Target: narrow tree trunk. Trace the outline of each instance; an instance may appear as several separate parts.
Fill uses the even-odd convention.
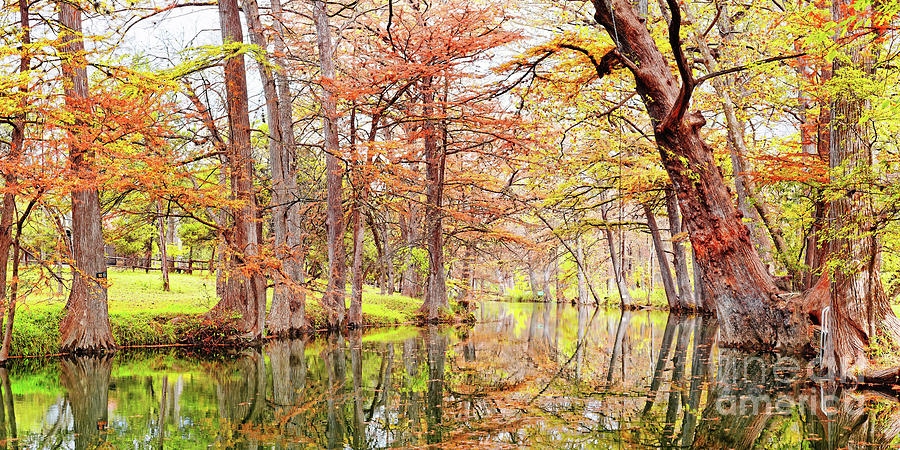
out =
[[[116,347],[110,328],[107,307],[106,263],[104,251],[99,195],[93,163],[93,153],[74,142],[70,147],[69,156],[71,168],[76,179],[72,200],[73,281],[64,316],[60,324],[61,337],[60,347],[61,351],[100,351]],[[62,71],[65,81],[65,102],[67,107],[77,115],[90,114],[91,108],[88,90],[84,43],[82,39],[81,11],[77,5],[66,2],[59,2],[60,44],[59,54],[63,61]],[[74,141],[80,138],[79,133],[73,130],[69,132]]]
[[[315,24],[317,45],[322,79],[326,81],[322,95],[322,107],[324,118],[324,130],[326,154],[326,183],[327,187],[326,212],[328,260],[328,286],[323,299],[323,303],[329,327],[336,328],[343,326],[347,315],[345,299],[345,250],[343,244],[344,227],[342,198],[343,182],[343,170],[338,158],[340,150],[337,132],[337,123],[336,101],[328,83],[334,80],[335,76],[330,26],[325,3],[321,0],[313,0],[313,17]]]
[[[163,211],[158,202],[157,209],[159,216],[157,219],[158,225],[158,234],[161,264],[161,271],[163,284],[162,288],[164,292],[170,292],[169,275],[169,268],[167,262],[168,261],[167,254],[167,242],[165,226],[165,216],[161,214]]]
[[[349,315],[349,325],[356,327],[362,326],[362,315],[361,311],[362,299],[363,282],[364,234],[365,233],[364,222],[361,218],[360,207],[360,194],[358,193],[351,212],[351,220],[353,231],[353,249],[352,272],[352,294]]]
[[[538,289],[538,282],[536,274],[532,266],[529,264],[528,269],[529,283],[532,294],[532,301],[537,302],[540,297]]]
[[[247,86],[243,54],[235,54],[225,60],[226,97],[230,134],[226,149],[228,163],[230,170],[231,195],[241,204],[232,211],[233,220],[231,229],[227,233],[227,261],[226,268],[228,272],[223,288],[223,297],[210,314],[224,316],[231,314],[238,314],[236,326],[249,338],[263,338],[265,330],[265,282],[259,268],[259,239],[256,223],[258,217],[256,199],[253,190],[253,160],[251,150]],[[223,0],[218,3],[223,43],[243,43],[243,36],[237,0]]]
[[[587,269],[582,240],[580,237],[576,239],[576,254],[574,255],[576,259],[577,279],[578,301],[579,304],[585,304],[589,303],[589,296],[586,271]]]
[[[675,286],[664,250],[658,226],[654,215],[649,205],[644,204],[643,207],[650,231],[659,267],[659,271],[661,276],[668,303],[669,309],[676,311],[690,308],[682,302],[681,298],[677,295]]]
[[[401,294],[410,297],[415,297],[415,288],[416,272],[412,253],[418,239],[416,233],[418,223],[415,205],[411,203],[408,206],[408,211],[400,219],[401,230],[405,238],[406,250],[404,256],[403,271],[401,281]]]
[[[620,298],[620,305],[623,309],[627,309],[633,307],[633,301],[630,294],[622,265],[622,262],[616,249],[617,244],[614,240],[613,233],[607,221],[607,214],[605,210],[601,210],[602,218],[606,224],[604,231],[608,246],[612,268],[616,285]]]
[[[543,268],[542,279],[542,289],[544,293],[544,302],[553,302],[553,297],[550,293],[550,282],[553,266],[553,264],[557,257],[557,249],[553,248],[550,254],[550,256]]]
[[[709,146],[703,140],[699,131],[706,121],[699,112],[686,112],[694,82],[690,67],[685,60],[679,40],[681,17],[674,0],[667,2],[674,6],[670,28],[670,38],[682,79],[687,81],[683,89],[644,23],[626,0],[594,0],[595,16],[619,45],[619,50],[635,78],[637,91],[642,98],[652,122],[662,162],[674,186],[697,258],[698,265],[703,271],[703,282],[720,320],[721,345],[765,349],[778,348],[788,351],[804,351],[809,345],[808,323],[797,307],[776,297],[777,289],[751,242],[749,233],[734,205]]]

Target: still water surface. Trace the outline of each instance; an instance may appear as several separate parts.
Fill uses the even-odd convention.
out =
[[[466,448],[884,448],[896,443],[900,427],[900,405],[890,392],[839,390],[811,377],[810,363],[767,355],[758,356],[715,347],[715,323],[711,318],[678,316],[656,311],[626,312],[551,304],[483,303],[478,313],[480,321],[476,326],[380,329],[346,336],[272,342],[264,347],[212,358],[195,356],[183,350],[126,351],[104,358],[22,360],[1,371],[0,436],[4,448],[340,448],[423,447]]]

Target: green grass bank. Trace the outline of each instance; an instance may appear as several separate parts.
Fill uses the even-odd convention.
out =
[[[111,269],[109,271],[109,313],[112,330],[118,346],[168,345],[193,341],[196,333],[212,333],[225,331],[208,329],[208,325],[201,321],[200,316],[216,304],[215,289],[215,277],[204,274],[170,274],[170,292],[163,291],[159,273]],[[17,305],[11,345],[11,356],[38,356],[58,353],[59,326],[68,293],[38,291],[31,293]],[[380,295],[377,289],[366,285],[364,289],[362,313],[365,326],[388,326],[415,323],[422,300],[399,295]],[[307,315],[314,327],[320,329],[324,327],[325,320],[319,296],[313,293],[307,295]]]

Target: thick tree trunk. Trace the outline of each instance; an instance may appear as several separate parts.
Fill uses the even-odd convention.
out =
[[[61,336],[60,349],[64,351],[100,351],[116,347],[110,328],[107,305],[106,265],[99,196],[93,159],[93,152],[74,142],[70,148],[69,157],[76,187],[72,195],[72,220],[73,280],[70,294],[60,326]],[[81,12],[77,5],[66,2],[59,2],[60,39],[61,45],[59,52],[63,62],[62,70],[65,81],[65,105],[77,114],[89,114],[91,110],[88,90],[84,43],[81,36],[82,30]],[[69,132],[76,141],[80,136],[74,131]]]
[[[633,307],[633,301],[630,294],[625,277],[624,269],[619,255],[616,249],[616,243],[614,240],[613,233],[607,221],[607,214],[605,210],[601,210],[602,218],[607,225],[604,231],[609,250],[611,264],[617,289],[620,297],[620,306],[624,309]]]
[[[869,192],[873,176],[872,168],[873,160],[870,138],[871,122],[862,120],[870,106],[865,93],[843,90],[834,94],[831,107],[832,112],[829,161],[831,169],[831,182],[845,195],[830,202],[828,216],[832,234],[838,237],[828,242],[832,250],[829,256],[839,262],[831,275],[830,303],[832,321],[827,325],[831,330],[826,350],[825,366],[836,376],[851,377],[864,373],[871,366],[865,351],[877,335],[885,335],[896,344],[900,342],[900,324],[883,289],[880,277],[880,252],[881,246],[874,202]],[[834,60],[834,74],[839,75],[842,68],[852,67],[870,76],[874,75],[874,58],[866,46],[865,38],[857,37],[846,51],[850,59],[849,64],[839,57]],[[845,20],[851,8],[847,1],[837,1],[832,8],[835,22]]]
[[[444,175],[444,169],[446,157],[446,136],[442,141],[442,145],[438,146],[438,138],[433,118],[434,110],[434,97],[433,78],[427,77],[423,82],[421,88],[423,100],[423,113],[424,154],[426,178],[425,193],[426,197],[425,214],[425,238],[429,256],[429,272],[426,292],[423,304],[420,310],[426,321],[436,321],[440,318],[441,310],[449,308],[446,287],[446,273],[444,265],[443,245],[442,210]]]
[[[652,122],[662,162],[674,186],[703,277],[708,296],[715,305],[719,319],[722,345],[764,349],[778,348],[788,351],[805,351],[809,343],[806,318],[793,307],[777,298],[777,289],[751,242],[749,233],[734,205],[712,153],[699,133],[706,120],[697,112],[686,112],[694,81],[681,49],[678,33],[681,23],[679,10],[672,11],[670,36],[679,64],[679,72],[686,83],[681,90],[668,62],[658,48],[655,41],[634,9],[624,0],[594,0],[596,20],[602,24],[619,45],[619,52],[634,76],[638,93],[642,98]]]
[[[668,303],[669,309],[674,311],[689,309],[689,305],[686,305],[677,294],[675,286],[664,250],[658,226],[654,215],[649,205],[644,204],[644,210],[650,231],[659,267],[659,271],[661,276]]]
[[[343,169],[338,158],[340,150],[337,132],[336,98],[327,83],[335,79],[331,33],[325,2],[321,0],[313,0],[313,17],[315,24],[317,45],[322,79],[326,81],[322,95],[322,109],[324,117],[324,131],[326,155],[326,179],[327,189],[326,210],[328,265],[328,286],[323,299],[323,303],[329,327],[338,328],[345,324],[347,313],[345,299],[346,273],[345,252],[343,241],[344,229],[343,206]]]
[[[229,314],[235,314],[239,317],[235,326],[251,338],[263,338],[265,330],[265,309],[266,305],[265,284],[259,262],[259,239],[256,222],[258,216],[256,198],[253,192],[253,160],[251,150],[247,86],[243,54],[237,54],[226,58],[224,66],[230,136],[226,148],[227,160],[230,170],[231,195],[241,204],[232,211],[232,227],[226,234],[227,278],[224,283],[222,298],[210,314],[225,317]],[[243,36],[237,0],[222,0],[218,4],[223,43],[243,43]]]

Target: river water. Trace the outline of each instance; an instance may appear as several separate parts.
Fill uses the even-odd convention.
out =
[[[0,439],[6,448],[325,448],[439,447],[450,448],[883,448],[896,444],[900,426],[900,406],[891,392],[840,389],[814,378],[813,363],[770,355],[751,355],[715,346],[716,325],[711,318],[678,316],[656,311],[627,312],[552,304],[485,303],[481,305],[476,326],[379,329],[342,336],[323,336],[312,339],[270,342],[264,347],[211,356],[180,349],[122,351],[109,357],[20,360],[1,370]]]

